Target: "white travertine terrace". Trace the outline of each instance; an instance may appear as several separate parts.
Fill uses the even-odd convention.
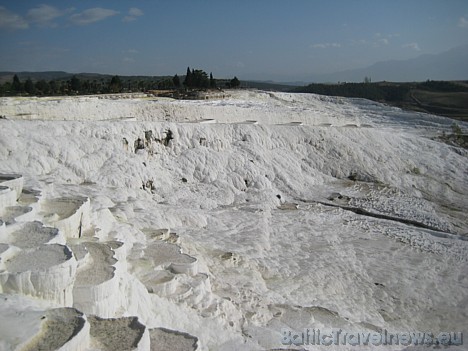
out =
[[[82,244],[89,253],[87,260],[88,262],[83,265],[77,273],[73,291],[74,303],[74,307],[86,313],[102,317],[111,317],[116,315],[118,310],[122,308],[121,299],[121,292],[119,288],[120,280],[120,276],[116,274],[116,267],[113,266],[117,261],[114,257],[114,252],[108,243],[87,242]]]
[[[45,227],[41,222],[37,221],[24,223],[20,228],[10,234],[11,241],[9,243],[13,245],[22,249],[32,249],[42,244],[52,243],[65,244],[65,238],[61,236],[57,228],[49,227]]]
[[[0,207],[4,212],[7,207],[14,206],[16,202],[16,192],[12,189],[6,186],[2,186],[0,182]]]
[[[24,181],[22,176],[17,174],[0,174],[0,186],[3,187],[7,187],[14,191],[16,194],[16,198],[17,200],[20,196],[22,192],[23,186]]]
[[[116,351],[141,350],[154,349],[156,341],[151,345],[148,328],[135,317],[116,318],[126,311],[133,311],[148,319],[145,307],[128,299],[128,295],[146,293],[127,273],[127,251],[132,249],[117,240],[105,240],[116,221],[109,210],[100,210],[92,214],[89,197],[67,197],[44,199],[39,191],[22,190],[22,177],[5,176],[0,179],[7,180],[14,189],[5,186],[1,189],[5,195],[0,210],[2,220],[0,224],[0,297],[5,300],[0,318],[0,350],[42,350],[81,351],[96,349]],[[153,254],[159,252],[162,256],[154,258],[160,266],[165,265],[167,275],[174,275],[170,270],[180,273],[196,273],[196,259],[184,254],[173,244],[158,242],[161,247],[158,252],[158,243],[153,243],[154,248],[147,251]],[[159,230],[147,229],[152,241],[169,240],[169,229]],[[181,332],[180,345],[186,345],[186,338],[197,339]],[[166,295],[177,296],[178,285],[173,289],[166,289]],[[34,310],[25,314],[21,310],[22,306],[30,305]],[[103,219],[94,227],[91,223],[91,218]],[[160,282],[159,292],[164,296],[164,282]],[[28,330],[24,331],[19,327],[27,320]],[[38,309],[36,301],[43,301]],[[93,232],[101,237],[92,237]]]
[[[367,332],[385,329],[395,331],[466,332],[468,289],[467,191],[467,150],[440,142],[436,137],[443,131],[450,133],[452,121],[441,117],[410,112],[364,100],[254,91],[234,91],[229,98],[198,101],[181,101],[140,96],[108,97],[0,98],[0,148],[0,224],[0,351],[47,349],[95,351],[100,350],[271,350],[291,348],[281,344],[281,328],[330,328]],[[412,349],[403,345],[379,346],[384,351]],[[449,349],[463,350],[464,344]],[[463,131],[468,125],[460,121]]]
[[[82,197],[77,197],[75,198],[59,198],[45,201],[41,204],[42,214],[46,223],[57,228],[64,234],[66,238],[78,238],[82,236],[85,231],[90,227],[90,202],[88,198]]]
[[[73,302],[72,293],[73,283],[76,273],[76,261],[67,246],[55,244],[49,245],[40,245],[31,250],[23,250],[14,256],[5,263],[5,272],[0,273],[0,288],[3,293],[20,293],[28,296],[32,296],[51,301],[64,306],[72,306]]]

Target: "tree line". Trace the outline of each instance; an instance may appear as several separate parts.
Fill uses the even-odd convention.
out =
[[[204,71],[200,69],[190,69],[188,66],[186,75],[181,77],[176,74],[172,77],[164,77],[157,80],[148,77],[141,79],[115,76],[108,78],[83,79],[78,75],[74,75],[69,79],[62,79],[48,80],[42,79],[35,81],[28,77],[23,83],[19,78],[17,74],[14,75],[12,81],[8,81],[0,85],[0,96],[33,95],[43,96],[66,95],[105,94],[111,93],[134,92],[143,92],[152,90],[181,89],[189,90],[200,89],[237,88],[241,85],[237,77],[230,79],[215,79],[212,73],[208,74]]]
[[[378,101],[399,101],[405,99],[410,90],[410,87],[406,85],[399,85],[371,83],[367,81],[363,83],[324,84],[309,84],[308,86],[297,88],[296,92],[314,93],[316,94],[332,96],[339,96],[357,98],[363,98]]]
[[[230,80],[220,80],[214,79],[212,73],[208,75],[205,71],[198,69],[191,69],[188,66],[187,69],[184,82],[183,83],[184,87],[188,88],[203,89],[215,89],[222,86],[228,88],[238,88],[240,85],[240,80],[236,77]]]
[[[28,77],[24,82],[20,81],[19,77],[15,74],[11,82],[6,82],[0,86],[0,95],[5,96],[28,95],[49,96],[60,95],[102,94],[124,92],[132,92],[145,91],[158,88],[159,81],[145,80],[123,80],[118,76],[114,76],[110,79],[101,78],[99,79],[83,79],[75,75],[68,79],[58,79],[49,81],[41,79],[34,82]]]
[[[412,91],[417,90],[422,90],[441,93],[462,92],[468,92],[468,84],[460,84],[460,82],[438,81],[428,80],[424,82],[396,83],[384,82],[372,83],[370,77],[366,77],[363,83],[318,84],[310,84],[306,86],[296,88],[295,91],[298,92],[312,93],[331,96],[339,96],[357,98],[363,98],[376,101],[399,102],[404,101],[409,99]]]
[[[428,80],[422,83],[418,83],[417,88],[422,90],[440,92],[468,92],[468,84],[460,84],[460,82],[440,81]]]

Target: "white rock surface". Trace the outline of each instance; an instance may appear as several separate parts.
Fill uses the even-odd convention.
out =
[[[42,213],[41,214],[45,219],[46,223],[59,229],[66,238],[78,238],[82,236],[85,231],[89,229],[90,223],[90,199],[83,197],[77,197],[75,198],[61,198],[46,200],[41,204]]]
[[[31,342],[37,334],[41,332],[44,319],[47,310],[51,310],[55,307],[46,301],[31,298],[16,294],[0,294],[2,313],[0,313],[0,349],[5,351],[22,350],[24,346]]]
[[[40,316],[56,316],[50,320],[66,320],[70,307],[86,321],[81,332],[71,339],[74,349],[91,350],[125,349],[156,350],[154,339],[160,338],[174,349],[193,349],[193,339],[200,350],[263,350],[288,348],[281,344],[281,328],[336,328],[361,332],[385,329],[393,331],[467,332],[468,298],[467,151],[432,139],[443,131],[450,132],[451,119],[405,111],[364,100],[253,91],[233,91],[227,100],[183,101],[140,97],[0,98],[0,113],[9,119],[0,121],[0,172],[22,176],[0,183],[0,297],[11,302],[0,304],[0,349],[13,350],[44,336]],[[379,347],[383,350],[412,349],[396,345]],[[347,346],[326,349],[347,350]],[[458,122],[464,131],[468,124]]]
[[[120,277],[114,265],[118,262],[114,257],[114,252],[110,244],[104,243],[97,243],[89,242],[83,244],[89,253],[88,262],[80,268],[76,276],[73,292],[74,307],[85,313],[105,318],[110,318],[116,315],[124,306],[122,306],[122,291],[119,286],[120,284]]]
[[[5,271],[0,273],[0,288],[2,293],[18,293],[29,296],[41,298],[67,307],[73,304],[72,290],[76,272],[76,261],[68,247],[56,244],[49,245],[40,245],[32,250],[27,250],[21,251],[10,259],[5,262]]]
[[[15,191],[17,200],[19,198],[22,192],[24,181],[22,176],[17,174],[1,174],[0,177],[0,186],[5,187],[7,187]]]
[[[3,213],[7,208],[15,205],[16,203],[16,192],[10,188],[9,187],[0,185],[0,209],[3,215]]]

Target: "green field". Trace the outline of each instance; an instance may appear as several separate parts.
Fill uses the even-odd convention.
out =
[[[305,87],[296,88],[296,91],[335,96],[355,97],[368,99],[407,109],[439,115],[455,119],[468,121],[468,85],[467,81],[427,81],[419,83],[402,83],[388,82],[366,83],[324,84],[311,84]]]
[[[408,105],[411,108],[418,108],[424,111],[441,115],[456,119],[464,120],[468,120],[468,92],[433,92],[421,90],[412,90],[413,103]]]

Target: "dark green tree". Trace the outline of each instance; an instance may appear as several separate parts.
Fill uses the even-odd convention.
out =
[[[81,90],[81,82],[79,78],[78,79],[75,75],[71,78],[70,83],[70,89],[75,93],[79,93]]]
[[[188,68],[187,66],[187,70],[185,79],[183,83],[186,88],[188,88],[192,87],[193,84],[192,73],[189,66]]]
[[[231,88],[238,88],[240,86],[240,82],[236,76],[230,81],[230,84],[229,84]]]
[[[28,78],[25,82],[24,87],[25,91],[30,95],[32,95],[36,92],[34,84],[30,78]]]
[[[0,86],[0,92],[1,96],[7,96],[12,94],[12,83],[10,82],[5,82],[4,84]]]
[[[60,89],[60,85],[54,80],[51,80],[49,83],[50,91],[52,95],[58,94]]]
[[[121,92],[122,88],[122,83],[120,78],[116,75],[117,76],[113,76],[110,82],[109,87],[109,91],[113,93],[116,93]]]
[[[19,77],[15,74],[13,78],[12,87],[11,85],[12,91],[12,93],[17,94],[22,92],[23,90],[23,86],[19,79]]]
[[[208,88],[210,83],[209,84],[209,79],[207,73],[202,70],[192,70],[192,87],[197,88]]]
[[[163,80],[158,82],[158,89],[172,89],[174,86],[173,80],[171,79],[165,79]]]
[[[198,69],[197,70],[193,69],[191,71],[189,67],[188,66],[186,76],[183,84],[187,88],[208,88],[210,85],[210,81],[208,77],[207,73],[202,70]]]
[[[210,79],[209,77],[210,81],[209,82],[210,88],[215,89],[216,87],[216,81],[213,77],[212,73],[210,71]]]
[[[49,83],[48,83],[44,80],[38,80],[40,81],[36,82],[35,87],[38,92],[43,95],[49,95],[51,89]]]
[[[176,88],[180,88],[180,79],[177,74],[173,77],[172,82],[173,80],[173,84]]]
[[[60,94],[64,95],[69,93],[70,91],[70,83],[66,81],[63,81],[59,82],[59,87],[58,85],[59,90],[59,94]]]

